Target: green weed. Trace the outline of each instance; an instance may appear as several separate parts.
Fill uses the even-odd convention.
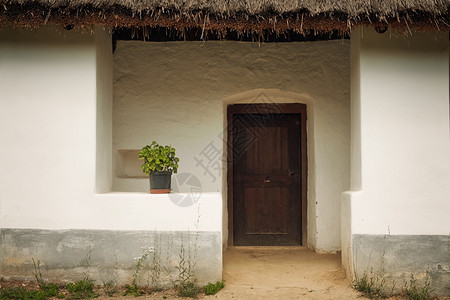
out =
[[[44,291],[28,290],[23,287],[17,287],[19,288],[14,288],[0,289],[0,299],[3,300],[13,300],[11,299],[18,300],[44,300],[48,298],[45,292]]]
[[[86,278],[79,281],[75,283],[70,283],[67,285],[67,289],[71,294],[70,299],[92,299],[98,297],[98,294],[94,292],[94,284],[91,279]]]
[[[431,294],[433,290],[432,290],[430,286],[431,284],[428,278],[426,280],[424,284],[422,285],[418,285],[414,275],[411,275],[411,280],[410,278],[409,285],[406,281],[402,294],[409,300],[431,300],[436,298],[431,295]]]
[[[33,265],[34,269],[33,274],[37,282],[40,289],[41,294],[42,294],[46,297],[51,297],[58,296],[59,294],[59,286],[53,283],[48,283],[44,280],[40,269],[41,265],[40,260],[35,261],[32,257]]]
[[[201,290],[199,286],[191,282],[187,282],[182,285],[178,286],[178,296],[183,297],[185,297],[196,298],[200,291]]]
[[[203,287],[203,290],[206,295],[213,295],[217,293],[220,290],[224,288],[224,282],[222,281],[217,281],[215,284],[211,283],[209,283]]]
[[[130,295],[136,296],[140,296],[144,294],[145,293],[144,290],[139,287],[136,283],[133,283],[129,285],[125,285],[125,290],[123,294],[123,296]]]
[[[357,276],[352,285],[354,289],[360,292],[365,296],[371,299],[383,299],[389,297],[384,290],[385,288],[385,281],[384,277],[376,276],[371,272],[370,275],[365,271],[362,277]]]
[[[175,268],[177,269],[178,275],[177,273],[177,278],[174,282],[175,285],[184,286],[186,286],[189,281],[190,281],[191,277],[191,266],[190,259],[186,257],[186,253],[183,242],[182,238],[182,243],[180,249],[179,259],[178,263]],[[189,255],[190,257],[190,252]]]

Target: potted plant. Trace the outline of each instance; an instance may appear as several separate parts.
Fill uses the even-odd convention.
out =
[[[175,148],[168,146],[161,146],[154,141],[153,141],[151,145],[147,145],[142,148],[138,155],[139,159],[145,159],[142,167],[143,172],[149,175],[150,185],[150,193],[170,193],[171,189],[171,178],[172,172],[177,173],[179,158],[175,154]]]

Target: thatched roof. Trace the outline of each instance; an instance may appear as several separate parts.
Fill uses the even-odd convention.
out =
[[[228,30],[241,32],[269,30],[279,32],[290,30],[302,33],[309,30],[317,32],[348,32],[352,26],[363,23],[375,26],[389,26],[406,30],[426,28],[449,31],[449,14],[450,0],[0,0],[0,25],[9,23],[25,26],[38,26],[51,23],[62,24],[97,24],[113,27],[143,28],[148,27],[163,27],[181,30],[188,28],[199,28],[203,30],[211,30],[219,33]]]

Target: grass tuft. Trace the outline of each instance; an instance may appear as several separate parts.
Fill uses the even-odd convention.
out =
[[[0,299],[3,300],[26,300],[30,299],[37,300],[43,300],[47,299],[47,296],[46,296],[44,291],[28,290],[22,287],[17,287],[19,288],[12,288],[0,289]]]
[[[71,293],[70,298],[71,299],[92,299],[98,297],[98,294],[94,292],[94,283],[89,279],[83,279],[75,283],[69,283],[67,286],[67,290]]]
[[[220,290],[224,288],[224,281],[217,281],[217,282],[213,284],[214,283],[209,283],[203,287],[203,290],[206,295],[213,295],[217,293]]]
[[[132,295],[138,297],[136,296],[140,296],[146,293],[145,292],[145,291],[138,286],[134,281],[133,283],[129,285],[125,285],[125,290],[123,294],[123,296]]]

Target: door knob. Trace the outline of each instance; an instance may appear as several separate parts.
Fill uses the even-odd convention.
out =
[[[264,183],[270,183],[271,181],[269,177],[268,176],[264,179]]]
[[[289,176],[291,177],[295,175],[295,172],[293,171],[289,171]]]

